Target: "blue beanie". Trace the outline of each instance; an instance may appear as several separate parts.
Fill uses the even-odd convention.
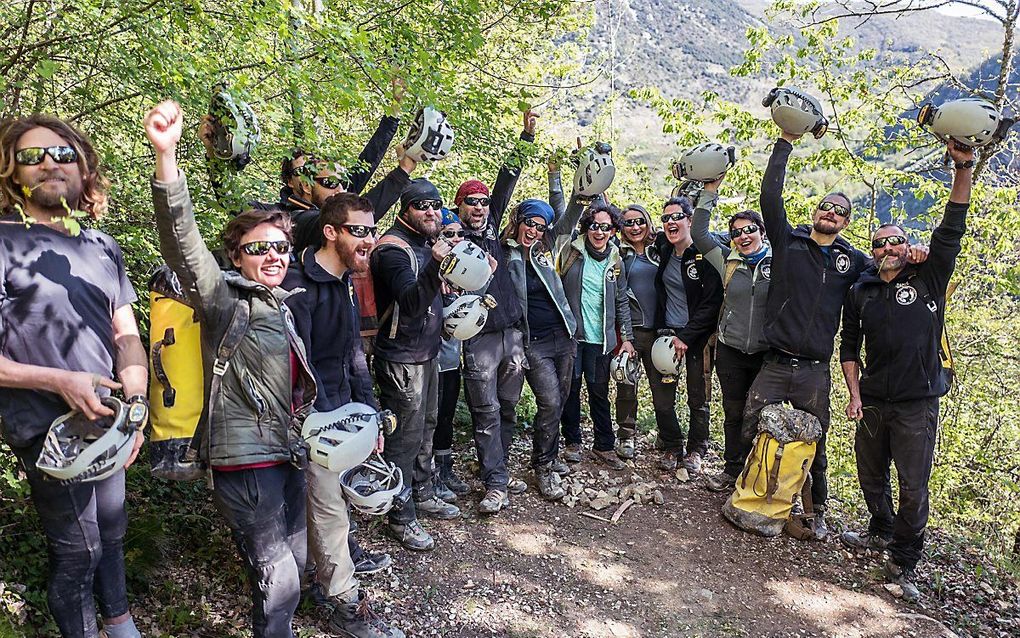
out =
[[[449,209],[443,206],[442,211],[442,216],[441,220],[442,226],[446,226],[452,224],[461,224],[461,220],[460,220],[458,215]]]
[[[554,212],[551,206],[547,202],[537,199],[526,199],[519,204],[518,209],[518,219],[522,220],[528,217],[538,216],[542,218],[546,225],[552,224],[554,216]]]

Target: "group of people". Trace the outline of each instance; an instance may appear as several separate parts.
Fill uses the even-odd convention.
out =
[[[581,424],[581,383],[585,384],[594,434],[588,457],[617,471],[636,455],[636,386],[617,385],[614,420],[610,403],[610,360],[621,351],[641,360],[652,392],[660,468],[700,474],[710,439],[709,401],[713,366],[722,391],[725,468],[704,480],[708,490],[732,490],[750,450],[760,410],[783,401],[829,425],[830,361],[842,316],[840,359],[851,399],[845,414],[859,423],[855,444],[860,482],[872,519],[867,532],[842,534],[843,543],[858,549],[889,550],[885,573],[916,600],[914,569],[922,553],[939,397],[948,390],[938,356],[947,287],[964,234],[974,151],[949,141],[955,172],[946,212],[928,247],[911,246],[903,226],[885,223],[872,236],[870,255],[855,248],[841,234],[852,221],[852,201],[838,191],[821,198],[808,225],[791,226],[782,197],[788,159],[800,136],[784,132],[773,147],[761,188],[761,210],[731,214],[722,235],[709,232],[722,178],[674,196],[653,209],[564,193],[559,165],[549,165],[549,198],[512,201],[522,162],[508,158],[492,185],[465,180],[447,209],[439,189],[426,179],[411,177],[418,163],[397,147],[398,165],[362,196],[398,129],[399,98],[351,171],[302,149],[283,160],[279,203],[241,205],[222,231],[220,256],[209,250],[196,222],[187,180],[175,157],[186,119],[177,103],[163,102],[148,112],[143,125],[156,157],[151,186],[161,253],[196,310],[206,346],[213,349],[236,324],[238,306],[247,312],[244,336],[220,365],[199,450],[209,469],[214,504],[231,529],[251,587],[254,636],[292,636],[292,618],[303,594],[328,610],[330,626],[343,636],[404,636],[373,613],[356,575],[385,568],[392,559],[358,547],[337,474],[316,463],[302,463],[296,433],[304,416],[356,402],[393,412],[398,425],[376,443],[378,453],[401,470],[407,492],[389,512],[385,531],[408,550],[429,551],[437,545],[418,515],[449,520],[462,514],[457,504],[470,490],[452,455],[453,421],[461,384],[471,416],[482,491],[477,511],[495,515],[528,486],[507,462],[525,380],[536,397],[531,467],[539,496],[552,501],[565,496],[559,480],[586,456]],[[23,465],[50,548],[49,607],[63,636],[96,636],[101,629],[110,638],[139,637],[127,604],[122,542],[127,525],[124,471],[98,482],[60,483],[40,473],[35,464],[51,421],[72,409],[95,419],[110,413],[99,397],[120,390],[129,403],[146,403],[148,364],[131,306],[136,300],[118,243],[92,226],[107,208],[107,184],[90,141],[70,124],[46,115],[4,121],[0,135],[0,407],[5,441]],[[492,276],[484,291],[496,301],[479,333],[461,344],[443,334],[443,308],[460,293],[443,278],[440,265],[460,241],[473,242],[488,255]],[[677,415],[677,377],[659,372],[651,358],[652,343],[666,335],[685,370],[687,429]],[[826,459],[823,433],[811,470],[817,537],[825,538]],[[377,311],[367,358],[357,280],[370,281]],[[901,486],[898,508],[892,503],[889,467],[895,461]],[[90,219],[78,233],[67,221],[67,209],[84,211]],[[538,117],[526,112],[521,140],[533,141]],[[395,204],[400,210],[385,233],[376,225]],[[209,120],[198,128],[212,159]],[[213,183],[224,194],[224,172],[216,170]]]

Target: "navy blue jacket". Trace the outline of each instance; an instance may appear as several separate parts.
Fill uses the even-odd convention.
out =
[[[364,354],[360,334],[360,316],[356,297],[348,272],[337,278],[316,262],[315,249],[307,248],[290,266],[283,284],[284,288],[293,292],[285,302],[292,312],[297,333],[304,345],[318,388],[318,392],[314,406],[317,411],[330,411],[353,401],[376,407],[373,391],[373,385]]]
[[[654,244],[655,251],[659,258],[658,268],[655,278],[655,285],[657,292],[657,304],[655,318],[655,329],[660,330],[670,329],[665,320],[667,299],[665,290],[664,275],[667,265],[671,259],[681,259],[683,263],[682,274],[688,310],[688,324],[675,331],[675,336],[692,348],[704,347],[716,329],[723,299],[722,279],[720,275],[692,244],[678,258],[664,231],[656,237]]]

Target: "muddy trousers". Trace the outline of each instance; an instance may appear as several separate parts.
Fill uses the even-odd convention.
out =
[[[306,563],[306,488],[305,473],[288,462],[264,468],[213,472],[213,500],[217,509],[227,521],[247,573],[252,599],[252,631],[255,638],[293,638],[292,619],[300,599],[300,577]]]
[[[744,413],[742,436],[749,446],[757,432],[758,418],[762,409],[768,405],[787,402],[793,407],[813,415],[819,419],[822,429],[822,435],[817,444],[815,456],[810,469],[812,480],[812,500],[816,509],[824,509],[828,497],[826,442],[830,419],[830,401],[831,377],[828,361],[798,361],[794,363],[779,361],[773,353],[765,354],[765,360],[749,391]]]
[[[561,329],[543,337],[531,340],[527,352],[528,368],[524,374],[535,396],[537,409],[534,424],[533,447],[531,464],[534,469],[546,467],[556,460],[559,447],[559,423],[571,388],[577,344],[566,331]]]
[[[97,636],[96,601],[102,618],[115,618],[129,612],[126,589],[123,538],[127,528],[127,515],[125,501],[125,472],[121,469],[105,480],[64,486],[38,470],[35,465],[41,446],[41,442],[29,448],[14,450],[22,464],[29,482],[32,502],[38,512],[47,540],[49,571],[47,596],[48,608],[64,638],[93,638]]]
[[[868,533],[891,540],[888,550],[891,557],[901,567],[912,570],[921,558],[929,510],[928,482],[931,474],[938,424],[939,398],[927,398],[913,401],[891,402],[876,402],[865,400],[863,408],[864,417],[857,427],[855,438],[855,452],[860,483],[871,518]],[[890,463],[895,463],[899,485],[899,508],[894,509],[890,478]]]

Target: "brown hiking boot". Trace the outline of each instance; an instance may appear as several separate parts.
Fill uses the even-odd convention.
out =
[[[626,468],[626,464],[619,458],[614,450],[593,450],[593,454],[596,460],[606,465],[611,469],[616,470],[621,470]]]

